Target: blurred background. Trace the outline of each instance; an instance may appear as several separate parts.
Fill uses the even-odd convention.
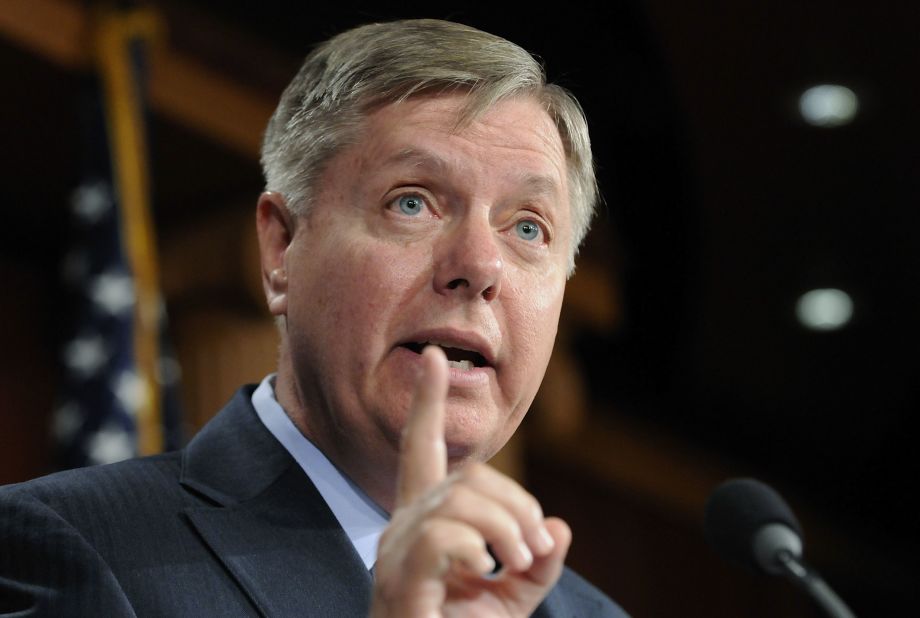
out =
[[[779,488],[803,521],[807,556],[861,616],[904,615],[916,602],[918,532],[910,499],[918,483],[911,418],[918,410],[920,179],[920,9],[915,2],[701,2],[616,0],[597,7],[479,8],[449,3],[231,3],[209,0],[100,3],[59,0],[0,0],[0,63],[6,94],[0,98],[0,277],[0,483],[20,482],[64,466],[102,462],[181,445],[245,382],[256,382],[273,369],[276,341],[258,278],[252,207],[263,185],[257,158],[261,133],[280,93],[314,43],[356,24],[403,17],[439,17],[467,23],[513,40],[544,60],[549,77],[577,94],[589,118],[604,202],[567,292],[565,315],[544,387],[521,431],[498,459],[498,465],[524,481],[550,512],[568,518],[576,534],[569,562],[636,616],[818,616],[817,610],[790,585],[723,564],[702,540],[702,510],[711,488],[730,476],[756,476]]]

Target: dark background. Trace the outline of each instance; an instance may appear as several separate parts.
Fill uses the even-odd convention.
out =
[[[918,244],[920,10],[915,2],[681,2],[674,0],[610,3],[602,8],[565,4],[539,9],[416,3],[356,8],[340,2],[311,7],[276,0],[245,5],[203,0],[152,3],[169,18],[171,43],[240,80],[277,95],[313,44],[354,24],[397,17],[441,17],[467,23],[513,40],[544,59],[549,77],[576,93],[589,119],[604,201],[584,256],[608,266],[620,300],[616,329],[605,333],[583,327],[574,337],[596,414],[635,419],[716,459],[732,474],[756,475],[776,485],[830,537],[847,539],[848,552],[827,566],[861,615],[895,615],[914,597],[918,535],[910,499],[916,488],[915,436],[909,419],[918,411],[917,366],[920,250]],[[65,198],[79,179],[77,125],[69,105],[81,76],[58,68],[5,41],[0,41],[0,68],[7,84],[0,105],[2,156],[0,250],[9,294],[47,325],[37,347],[55,346],[57,264],[66,235]],[[153,116],[154,216],[161,230],[258,192],[262,185],[256,161],[193,137],[194,132]],[[845,84],[859,95],[860,110],[852,124],[832,129],[810,127],[797,115],[797,96],[807,87],[821,83]],[[794,303],[805,290],[840,287],[854,299],[854,319],[844,330],[823,333],[806,330],[795,320]],[[560,470],[529,453],[530,469],[549,479]],[[628,571],[610,546],[592,560],[612,562],[612,571]],[[565,481],[544,481],[548,495]],[[174,170],[183,161],[196,180]],[[24,350],[17,362],[32,363]]]

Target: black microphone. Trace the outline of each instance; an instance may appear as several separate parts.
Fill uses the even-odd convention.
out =
[[[711,546],[726,559],[763,573],[784,575],[806,591],[832,618],[855,618],[854,614],[817,573],[802,560],[803,547],[801,527],[791,510],[779,494],[765,484],[754,479],[733,479],[722,484],[714,490],[706,504],[704,522],[705,535]]]

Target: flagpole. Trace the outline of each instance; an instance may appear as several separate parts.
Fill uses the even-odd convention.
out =
[[[123,240],[134,278],[136,297],[135,310],[134,349],[137,371],[143,395],[137,412],[138,448],[140,455],[161,453],[164,442],[158,374],[161,303],[158,260],[150,202],[146,136],[140,86],[131,55],[130,44],[137,39],[147,44],[157,39],[163,31],[162,22],[151,10],[139,9],[123,12],[109,9],[100,11],[96,16],[94,36],[94,54],[103,89],[115,185],[121,207]]]

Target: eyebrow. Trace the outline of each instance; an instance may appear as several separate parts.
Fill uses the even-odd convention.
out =
[[[383,165],[402,164],[409,164],[413,167],[420,168],[437,173],[444,174],[450,171],[452,166],[443,158],[429,151],[413,148],[404,148],[385,161]]]
[[[521,177],[521,185],[527,187],[530,194],[550,197],[554,197],[561,194],[559,184],[551,177],[543,175],[524,173]]]
[[[406,164],[435,174],[446,175],[453,171],[454,166],[441,156],[426,150],[411,147],[402,149],[385,161],[383,165]],[[527,192],[531,195],[553,197],[561,195],[561,189],[558,182],[551,176],[521,172],[517,178],[518,184],[526,188]]]

